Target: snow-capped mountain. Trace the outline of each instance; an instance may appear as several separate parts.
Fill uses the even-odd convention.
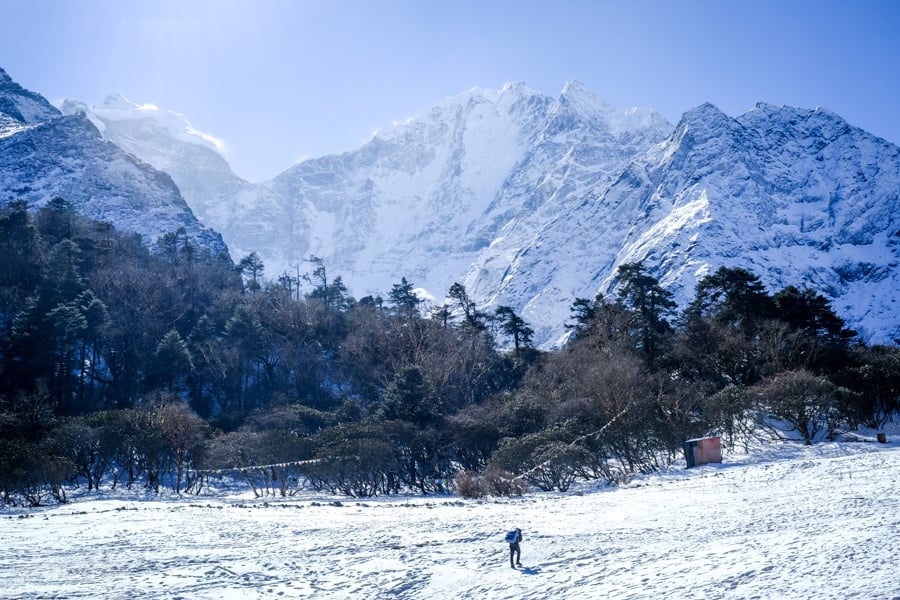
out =
[[[20,87],[0,68],[0,203],[23,199],[33,208],[39,208],[58,195],[73,203],[76,210],[85,216],[110,222],[120,229],[140,233],[149,244],[162,234],[184,228],[188,236],[198,244],[209,248],[215,253],[228,252],[219,234],[201,225],[186,203],[169,175],[157,170],[103,138],[97,128],[82,114],[64,115],[42,97]]]
[[[37,124],[52,119],[59,115],[59,111],[40,95],[25,89],[11,79],[4,70],[0,67],[0,115],[4,120],[4,132],[10,131],[17,123],[19,127]]]
[[[567,315],[571,297],[613,292],[617,266],[641,259],[685,307],[699,279],[721,266],[743,267],[759,275],[772,293],[787,285],[808,286],[828,297],[837,311],[868,340],[879,343],[900,339],[898,249],[900,242],[900,148],[852,126],[828,111],[761,105],[734,120],[708,103],[686,113],[669,138],[626,165],[609,185],[580,190],[531,242],[483,252],[464,280],[467,288],[495,302],[519,307],[528,321],[551,326],[542,331],[545,340]]]
[[[208,157],[213,151],[202,138],[191,139],[189,122],[176,113],[140,106],[113,95],[103,105],[89,109],[73,100],[62,104],[65,112],[85,111],[107,138],[173,176],[193,210],[223,235],[235,257],[255,251],[262,257],[271,279],[286,271],[307,270],[306,257],[321,256],[332,273],[340,274],[357,295],[383,292],[404,276],[438,298],[463,276],[482,251],[496,241],[500,230],[519,221],[531,236],[558,210],[554,203],[558,187],[588,186],[606,179],[634,157],[665,137],[672,128],[658,113],[639,109],[617,110],[604,103],[578,82],[571,82],[558,99],[548,98],[518,82],[497,90],[473,89],[440,103],[423,116],[380,133],[355,152],[303,161],[270,181],[253,185],[239,179],[228,168],[206,169],[206,164],[224,164]],[[199,171],[192,168],[194,156],[203,156]]]
[[[227,222],[227,214],[231,212],[228,200],[250,184],[235,175],[222,153],[224,143],[194,128],[184,115],[150,105],[138,105],[120,94],[112,94],[100,105],[89,107],[82,102],[70,99],[63,102],[59,109],[65,114],[84,114],[97,128],[103,137],[157,169],[171,176],[199,220],[205,224]]]
[[[306,161],[292,168],[263,186],[284,212],[287,229],[271,237],[277,240],[291,239],[275,262],[296,262],[311,254],[321,257],[352,286],[367,293],[388,289],[404,276],[440,298],[490,246],[511,235],[530,237],[559,211],[558,190],[602,181],[667,134],[671,127],[661,117],[650,112],[618,111],[604,104],[578,83],[568,85],[559,99],[550,99],[521,84],[511,84],[498,91],[475,89],[436,105],[428,114],[377,135],[357,152]]]
[[[851,126],[829,111],[760,105],[736,119],[707,104],[687,112],[675,127],[649,109],[614,109],[577,82],[570,82],[555,99],[518,83],[497,90],[474,89],[435,105],[428,113],[375,135],[357,151],[307,160],[262,184],[248,184],[222,166],[205,180],[192,170],[184,152],[215,151],[202,139],[186,138],[187,120],[174,128],[171,114],[132,107],[113,118],[94,108],[105,136],[161,168],[168,162],[190,205],[224,236],[235,255],[259,252],[269,277],[309,270],[303,262],[311,254],[322,258],[332,275],[341,275],[354,294],[383,293],[404,276],[440,301],[453,282],[461,281],[482,309],[509,304],[534,327],[537,341],[547,347],[562,335],[573,299],[614,292],[617,266],[641,259],[684,306],[700,277],[722,266],[741,266],[759,275],[772,293],[787,285],[809,286],[831,299],[837,312],[872,342],[900,339],[897,262],[900,200],[900,148]],[[138,135],[147,128],[165,134],[160,137]],[[145,122],[158,115],[166,127]]]

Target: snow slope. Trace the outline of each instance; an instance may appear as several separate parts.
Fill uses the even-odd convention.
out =
[[[184,115],[151,105],[138,105],[120,94],[111,94],[102,104],[90,107],[76,100],[65,100],[59,108],[66,115],[84,114],[98,129],[103,137],[157,169],[170,175],[199,220],[206,224],[228,222],[220,213],[232,211],[227,198],[233,198],[250,184],[234,174],[223,155],[224,143],[212,136],[194,128]]]
[[[683,470],[683,462],[665,473],[639,478],[619,488],[585,487],[576,493],[531,495],[520,498],[478,501],[444,497],[385,498],[360,501],[313,496],[264,501],[242,496],[206,496],[164,499],[83,498],[64,506],[33,510],[0,508],[0,597],[7,598],[461,598],[630,598],[768,598],[793,599],[900,598],[900,571],[896,570],[900,540],[900,450],[892,439],[886,445],[866,441],[828,443],[807,447],[791,444],[770,445],[746,454],[727,454],[723,464]],[[511,570],[503,532],[516,525],[523,529],[522,569]]]
[[[39,123],[59,116],[60,112],[40,95],[23,88],[13,80],[4,70],[0,67],[0,115],[5,115],[21,124],[29,125]]]
[[[828,298],[839,315],[869,343],[890,343],[900,338],[900,236],[900,148],[852,126],[828,110],[759,105],[735,119],[707,103],[686,112],[674,128],[653,110],[611,107],[575,80],[552,98],[516,82],[498,90],[473,89],[439,103],[424,114],[379,133],[356,151],[302,161],[270,181],[252,185],[235,176],[206,136],[194,131],[183,116],[154,108],[150,111],[115,96],[91,113],[106,137],[172,175],[196,214],[222,234],[236,258],[257,251],[270,279],[310,270],[309,255],[322,257],[332,277],[339,274],[354,296],[383,295],[404,276],[439,303],[454,282],[461,282],[482,311],[509,305],[534,328],[536,344],[551,348],[561,337],[574,299],[615,294],[618,265],[642,260],[684,308],[700,278],[722,266],[748,268],[774,293],[786,286],[809,287]]]
[[[139,233],[149,244],[165,233],[184,228],[187,235],[198,245],[210,248],[214,254],[228,251],[221,236],[200,223],[169,176],[102,138],[97,128],[82,114],[64,115],[40,96],[17,85],[0,68],[0,203],[24,199],[31,208],[40,208],[55,197],[60,196],[71,202],[77,212],[91,218],[110,222],[120,230]]]
[[[898,264],[900,221],[900,148],[854,127],[828,111],[761,105],[735,120],[708,103],[686,113],[668,138],[631,162],[611,184],[584,195],[549,222],[531,242],[503,255],[484,253],[465,279],[468,289],[499,290],[492,301],[519,306],[512,299],[527,300],[522,314],[533,323],[557,323],[568,315],[567,297],[614,294],[616,269],[623,263],[641,261],[671,291],[682,308],[691,300],[697,281],[722,266],[745,268],[758,275],[772,293],[790,285],[810,287],[831,300],[836,311],[870,343],[887,343],[900,338],[900,271]],[[511,277],[512,268],[531,277]]]

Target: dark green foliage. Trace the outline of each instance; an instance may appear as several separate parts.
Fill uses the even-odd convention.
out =
[[[748,387],[732,385],[701,397],[697,410],[709,426],[710,430],[720,433],[725,444],[729,447],[734,447],[741,441],[747,442],[756,426],[755,399]]]
[[[568,443],[560,439],[562,431],[549,430],[530,434],[517,438],[509,438],[493,455],[490,465],[509,472],[520,473],[522,479],[544,491],[567,491],[571,485],[583,471],[584,466],[592,461],[591,451],[575,443]]]
[[[427,310],[405,277],[385,297],[351,298],[340,276],[330,275],[321,259],[311,256],[312,272],[265,282],[262,262],[252,253],[235,266],[227,255],[215,256],[195,246],[182,229],[164,236],[150,249],[137,237],[80,217],[59,197],[33,215],[22,201],[0,207],[0,399],[0,495],[4,502],[35,504],[65,500],[65,486],[137,485],[190,493],[225,473],[243,477],[257,494],[291,495],[306,485],[329,492],[359,496],[399,492],[446,493],[456,483],[469,495],[524,493],[528,486],[565,491],[578,478],[624,481],[634,473],[658,469],[679,457],[684,439],[718,432],[734,447],[777,417],[783,435],[793,434],[811,442],[862,423],[879,428],[899,410],[900,360],[895,347],[866,348],[816,292],[789,287],[770,297],[754,274],[738,268],[722,268],[699,282],[695,299],[673,326],[671,297],[639,262],[619,267],[617,298],[574,299],[570,340],[563,350],[545,353],[531,347],[534,331],[509,305],[480,310],[461,283],[450,287],[446,304]]]
[[[833,312],[828,301],[823,296],[808,288],[801,290],[793,286],[788,286],[774,295],[773,299],[778,312],[779,319],[785,322],[793,328],[806,331],[813,334],[837,337],[850,335],[844,328],[844,321]]]
[[[245,289],[250,293],[258,292],[262,289],[261,280],[264,269],[264,264],[257,254],[254,252],[249,255],[241,259],[238,265],[238,270],[245,279]]]
[[[328,311],[341,312],[348,310],[355,302],[353,298],[348,295],[348,291],[340,276],[335,277],[333,281],[329,281],[327,270],[323,260],[319,257],[311,256],[307,260],[316,266],[313,272],[303,277],[313,285],[313,289],[307,295],[307,299],[320,302]]]
[[[475,406],[470,409],[447,418],[447,432],[452,445],[450,451],[461,469],[466,472],[481,472],[486,466],[491,456],[496,449],[502,436],[498,423],[489,419],[488,410],[479,410],[479,406]]]
[[[254,412],[243,427],[236,431],[219,435],[209,441],[202,461],[198,466],[204,469],[225,469],[232,473],[241,473],[256,495],[275,494],[283,496],[293,495],[300,489],[299,481],[302,476],[302,468],[298,462],[312,459],[315,448],[311,435],[318,432],[332,421],[330,415],[304,407],[282,404]]]
[[[565,328],[574,330],[576,335],[582,332],[589,327],[596,317],[596,313],[594,309],[594,302],[584,298],[576,298],[570,308],[570,311],[575,322],[565,324]]]
[[[415,293],[413,284],[409,282],[404,276],[399,284],[394,284],[389,294],[388,299],[391,304],[399,313],[412,316],[418,314],[418,308],[424,302]]]
[[[452,285],[448,292],[448,298],[452,301],[450,309],[452,314],[460,314],[462,318],[460,327],[472,333],[482,332],[487,328],[486,317],[481,311],[477,310],[475,302],[469,297],[464,285],[457,282]]]
[[[788,424],[788,427],[800,435],[805,444],[810,445],[823,436],[832,439],[840,430],[849,428],[841,407],[847,404],[840,398],[849,392],[840,388],[825,378],[805,371],[792,371],[782,373],[754,387],[751,391],[765,411]]]
[[[154,358],[148,377],[152,384],[161,385],[170,393],[177,391],[187,379],[193,369],[193,365],[190,353],[186,344],[176,329],[172,329],[162,338],[157,346]]]
[[[359,423],[342,424],[324,431],[317,441],[316,462],[305,467],[304,471],[314,488],[351,496],[361,497],[397,492],[400,488],[399,473],[402,469],[399,456],[390,440],[385,437],[381,423],[373,421]]]
[[[640,342],[640,348],[649,360],[653,361],[662,353],[667,335],[672,331],[666,317],[676,309],[676,304],[672,298],[672,293],[661,287],[657,279],[649,275],[641,262],[621,264],[616,271],[619,282],[618,297],[621,304],[633,312],[632,327],[636,328],[636,334]]]
[[[5,207],[0,209],[0,262],[0,289],[4,293],[0,298],[0,313],[5,314],[35,288],[39,279],[40,252],[41,250],[37,230],[32,222],[25,201],[16,201]]]
[[[513,340],[514,349],[517,355],[524,349],[532,346],[532,340],[534,332],[532,328],[508,306],[498,306],[495,310],[495,317],[498,319],[501,332]]]
[[[115,463],[122,440],[123,430],[118,414],[112,411],[103,411],[84,416],[70,418],[53,432],[53,446],[74,465],[76,480],[87,482],[88,490],[100,488],[101,481],[108,475],[111,468]]]
[[[442,415],[439,398],[434,395],[430,384],[425,378],[421,370],[417,367],[408,367],[401,370],[385,390],[385,398],[381,407],[376,411],[379,417],[390,420],[399,420],[411,423],[419,428],[427,428],[438,424]]]
[[[849,364],[834,377],[838,384],[854,392],[852,404],[849,408],[849,418],[852,423],[861,423],[869,427],[877,429],[881,428],[900,411],[900,348],[888,346],[875,346],[870,348],[858,347],[852,351]]]
[[[720,267],[714,274],[705,276],[697,285],[695,299],[687,310],[687,318],[711,317],[720,322],[749,329],[763,320],[772,318],[776,311],[773,300],[766,292],[764,287],[757,276],[744,269]]]

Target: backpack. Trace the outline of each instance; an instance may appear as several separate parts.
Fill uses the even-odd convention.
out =
[[[518,532],[515,530],[511,530],[506,534],[505,538],[505,542],[510,544],[518,542]]]

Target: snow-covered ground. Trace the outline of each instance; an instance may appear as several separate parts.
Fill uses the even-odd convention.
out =
[[[776,443],[747,453],[727,453],[723,463],[684,470],[683,462],[664,473],[640,478],[616,488],[588,485],[575,492],[478,501],[454,498],[393,497],[357,501],[312,495],[265,501],[238,494],[161,499],[85,496],[61,506],[39,509],[0,509],[0,595],[4,598],[511,598],[641,598],[664,599],[701,598],[900,598],[900,448],[892,431],[887,444],[874,443],[874,437],[808,446]],[[522,568],[511,570],[503,532],[517,525],[523,529]]]

